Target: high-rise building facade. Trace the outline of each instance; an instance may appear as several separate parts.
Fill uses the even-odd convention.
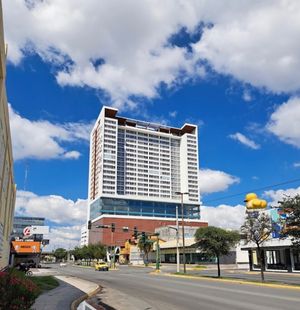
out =
[[[177,128],[125,118],[117,115],[118,110],[104,106],[91,133],[90,148],[89,193],[89,219],[94,223],[103,223],[104,218],[107,222],[115,223],[119,218],[123,224],[130,223],[134,218],[139,225],[152,230],[160,223],[161,225],[172,224],[176,216],[176,206],[180,206],[178,192],[188,192],[190,195],[184,195],[184,218],[195,225],[200,224],[200,211],[198,177],[198,137],[196,125],[186,124],[181,128]],[[101,236],[99,241],[106,239]],[[148,227],[150,222],[154,224]],[[90,241],[96,241],[90,237]],[[108,243],[116,243],[115,240]],[[102,233],[98,233],[98,238]]]
[[[4,41],[2,12],[1,0],[0,3],[0,269],[4,267],[8,264],[10,249],[10,238],[12,230],[13,219],[15,202],[16,192],[13,174],[13,167],[12,148],[7,101],[5,84],[6,70],[6,51]]]

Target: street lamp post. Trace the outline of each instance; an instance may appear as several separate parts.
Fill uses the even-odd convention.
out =
[[[183,261],[184,273],[186,273],[186,265],[185,248],[185,244],[184,227],[184,210],[183,199],[183,195],[189,195],[189,193],[187,192],[178,192],[174,193],[181,196],[181,207],[182,225],[182,241],[183,245],[182,249],[183,255]]]
[[[177,266],[177,273],[181,272],[180,271],[180,261],[179,244],[179,229],[178,212],[178,207],[176,204],[176,252],[177,260],[176,258]]]

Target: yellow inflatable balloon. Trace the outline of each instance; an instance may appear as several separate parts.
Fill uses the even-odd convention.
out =
[[[250,193],[246,195],[244,202],[247,202],[257,198],[257,195],[254,193]]]
[[[267,204],[267,201],[262,199],[259,199],[255,193],[250,193],[246,195],[244,202],[246,202],[246,208],[249,209],[262,209],[266,208]]]

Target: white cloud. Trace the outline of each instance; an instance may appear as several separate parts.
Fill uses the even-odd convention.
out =
[[[74,201],[70,199],[66,199],[62,196],[54,195],[40,196],[28,191],[17,191],[17,195],[15,211],[16,215],[21,216],[30,216],[43,217],[48,221],[50,221],[50,233],[44,236],[45,239],[50,239],[50,245],[46,246],[44,250],[49,251],[56,248],[61,247],[68,249],[79,245],[81,230],[81,225],[86,222],[87,214],[87,200],[81,199]]]
[[[23,56],[30,51],[35,51],[44,59],[63,67],[57,71],[57,80],[60,85],[87,86],[104,89],[117,107],[132,95],[152,98],[157,95],[157,88],[162,82],[171,87],[181,80],[181,75],[191,71],[193,60],[189,55],[186,49],[173,46],[167,43],[168,38],[184,25],[192,28],[197,25],[197,20],[189,3],[174,4],[170,1],[163,2],[159,1],[107,1],[87,0],[83,2],[79,0],[64,0],[38,1],[32,10],[27,8],[25,2],[17,0],[4,1],[6,38],[11,51],[8,58],[13,62],[18,64]]]
[[[238,141],[243,144],[250,148],[254,149],[256,150],[260,148],[260,145],[256,143],[252,140],[248,138],[244,135],[238,132],[237,133],[229,135],[230,138],[234,140]]]
[[[296,168],[300,168],[300,162],[296,162],[292,165]]]
[[[169,111],[169,116],[173,118],[175,118],[177,116],[178,112],[176,111],[171,111],[170,113]]]
[[[286,143],[294,146],[300,148],[300,97],[295,97],[290,99],[286,102],[281,105],[273,112],[267,125],[267,130],[275,135],[282,141]]]
[[[17,191],[16,205],[15,210],[16,214],[20,216],[31,216],[44,217],[48,220],[54,223],[61,225],[79,225],[83,224],[86,220],[87,212],[87,200],[81,199],[74,201],[70,199],[66,199],[62,196],[54,195],[40,196],[28,191]]]
[[[292,197],[298,194],[300,194],[300,187],[296,188],[291,188],[283,190],[282,189],[276,190],[272,190],[266,191],[264,192],[264,196],[271,200],[270,204],[271,206],[275,206],[279,203],[277,202],[280,201],[285,197],[289,197],[288,196]]]
[[[205,58],[217,72],[232,75],[238,79],[258,87],[264,87],[274,92],[294,92],[300,89],[300,81],[299,77],[300,67],[299,53],[300,49],[299,40],[294,40],[300,35],[300,1],[285,1],[216,1],[204,1],[206,20],[215,24],[210,28],[206,28],[201,40],[195,44],[194,49],[200,59]]]
[[[78,151],[74,150],[69,151],[65,145],[67,143],[69,144],[81,141],[89,141],[89,134],[92,124],[82,123],[77,123],[55,124],[45,120],[32,121],[23,117],[13,110],[10,105],[9,109],[13,148],[14,159],[17,160],[26,158],[45,159],[59,158],[64,159],[76,159],[80,157],[80,153]]]
[[[252,101],[252,96],[249,90],[244,90],[243,95],[242,97],[244,101],[248,102]]]
[[[202,64],[205,59],[218,72],[232,75],[236,78],[258,87],[264,87],[275,92],[294,92],[300,89],[300,62],[298,56],[300,52],[299,34],[300,30],[300,1],[222,1],[216,0],[198,1],[148,0],[140,1],[128,0],[124,1],[70,0],[34,1],[30,9],[24,0],[3,0],[5,35],[9,48],[8,58],[17,65],[27,53],[37,52],[44,60],[54,64],[57,80],[61,85],[88,86],[104,90],[116,106],[121,106],[126,101],[132,106],[131,96],[152,98],[158,95],[159,86],[163,83],[169,87],[173,87],[185,82],[190,78],[200,77],[205,79],[206,73]],[[190,52],[187,48],[171,45],[170,38],[184,27],[188,34],[194,34],[200,22],[205,25],[204,32],[199,41],[194,44]]]
[[[45,247],[43,251],[50,251],[60,247],[67,249],[71,249],[75,247],[75,246],[79,246],[80,240],[81,230],[81,226],[55,226],[57,227],[52,227],[49,234],[44,236],[44,239],[48,239],[50,240],[50,244]]]
[[[199,181],[200,193],[202,194],[206,194],[210,193],[223,191],[227,189],[228,189],[229,186],[239,182],[239,178],[218,170],[205,169],[201,169],[200,171],[199,169]]]
[[[239,205],[235,206],[231,206],[222,204],[216,207],[201,206],[201,219],[207,221],[208,221],[209,226],[215,226],[220,227],[226,229],[232,229],[239,230],[240,226],[243,224],[245,216],[245,206]]]

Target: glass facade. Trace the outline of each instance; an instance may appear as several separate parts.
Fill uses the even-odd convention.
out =
[[[94,201],[90,206],[90,219],[94,219],[102,215],[108,214],[115,215],[140,216],[154,217],[175,218],[176,216],[176,205],[178,206],[179,213],[179,217],[181,217],[181,207],[180,203],[176,204],[176,203],[158,202],[152,201],[132,200],[128,199],[106,198],[101,197]],[[184,219],[200,219],[200,206],[197,206],[188,204],[184,204]]]

